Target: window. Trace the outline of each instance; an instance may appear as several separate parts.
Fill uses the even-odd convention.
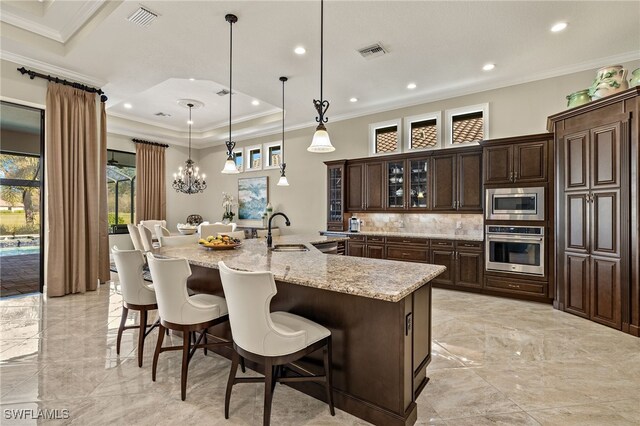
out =
[[[272,143],[264,144],[263,146],[265,154],[265,160],[264,169],[274,169],[279,168],[281,161],[281,142],[276,142]]]
[[[243,154],[243,149],[233,150],[234,159],[236,166],[237,170],[242,173],[244,165],[243,160],[244,159]]]
[[[369,124],[370,151],[370,155],[384,155],[393,154],[401,152],[400,134],[401,130],[400,119],[384,122]]]
[[[260,144],[255,146],[245,147],[245,171],[249,171],[260,170],[263,168],[262,163],[262,148]]]
[[[470,144],[475,144],[489,137],[488,130],[488,103],[447,111],[448,135],[448,147]]]
[[[135,154],[127,152],[112,150],[107,150],[107,188],[108,218],[109,226],[134,223],[135,203],[135,180],[136,176],[135,161]]]
[[[416,151],[432,149],[436,149],[441,147],[441,111],[432,113],[419,115],[405,118],[405,128],[407,129],[405,137],[405,149],[408,151]]]

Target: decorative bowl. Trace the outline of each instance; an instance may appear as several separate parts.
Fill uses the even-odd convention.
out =
[[[183,235],[192,235],[196,233],[197,232],[197,228],[193,227],[195,228],[177,228],[179,232]]]
[[[219,244],[201,243],[200,246],[210,250],[231,250],[242,245],[241,243],[225,244]]]

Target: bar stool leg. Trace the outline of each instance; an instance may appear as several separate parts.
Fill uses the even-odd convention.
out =
[[[239,360],[240,358],[237,352],[233,351],[232,358],[232,363],[227,384],[225,396],[225,419],[229,419],[229,410],[230,400],[233,384],[234,386]]]
[[[270,420],[271,408],[273,392],[273,366],[270,360],[265,361],[265,380],[264,403],[264,411],[263,426],[270,426]]]
[[[138,337],[138,367],[142,367],[143,362],[143,358],[144,344],[146,328],[147,318],[147,312],[144,308],[140,312],[139,336]]]
[[[183,331],[183,350],[182,361],[181,384],[181,398],[183,402],[186,398],[186,388],[188,369],[189,354],[190,344],[190,334],[192,334],[187,331]]]
[[[165,332],[165,328],[161,323],[159,326],[158,338],[154,354],[152,368],[152,381],[156,382],[156,377],[157,365],[163,342],[164,337],[165,335],[164,330]]]
[[[119,356],[120,353],[122,335],[128,315],[129,308],[123,306],[122,309],[122,313],[121,320],[118,331],[117,336],[117,342],[116,351]]]
[[[331,415],[335,417],[335,412],[333,400],[332,385],[332,339],[329,335],[327,343],[323,351],[324,362],[325,376],[326,378],[325,385],[327,397],[327,401],[329,405]]]

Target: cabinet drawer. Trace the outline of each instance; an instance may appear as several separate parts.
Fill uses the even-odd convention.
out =
[[[387,246],[387,259],[404,261],[427,262],[428,260],[428,249],[424,248],[413,248],[398,246]]]
[[[452,240],[431,240],[431,247],[434,248],[453,248],[454,246],[454,241]]]
[[[485,279],[485,288],[517,293],[522,293],[535,294],[540,296],[544,296],[546,283],[535,283],[488,276]]]
[[[328,223],[327,226],[327,230],[330,231],[344,231],[344,228],[342,223]]]
[[[481,241],[457,241],[456,243],[456,247],[461,250],[482,250],[483,248],[483,242]]]
[[[369,243],[384,243],[385,241],[385,237],[383,236],[366,236],[366,241]]]
[[[349,239],[352,241],[360,241],[364,242],[365,240],[365,236],[363,235],[349,235]]]
[[[396,244],[411,244],[415,245],[428,246],[429,243],[429,239],[425,238],[400,237],[387,237],[387,243],[391,244],[395,243]]]

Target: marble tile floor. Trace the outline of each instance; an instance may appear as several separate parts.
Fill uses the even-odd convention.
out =
[[[428,373],[431,379],[418,401],[418,424],[469,425],[499,424],[508,425],[640,425],[640,339],[553,309],[548,305],[435,289],[433,300],[433,360]],[[116,283],[91,293],[51,299],[39,295],[3,298],[0,302],[0,422],[4,425],[50,423],[44,420],[7,418],[16,410],[57,409],[63,419],[50,421],[55,424],[169,424],[256,425],[262,422],[262,385],[244,384],[233,388],[230,420],[225,420],[223,414],[224,389],[230,363],[221,357],[196,354],[190,366],[186,402],[179,401],[180,352],[169,352],[161,354],[157,382],[151,382],[150,366],[156,337],[155,331],[147,340],[143,369],[137,368],[136,331],[125,332],[120,357],[115,352],[116,335],[121,309],[121,297]],[[284,386],[277,386],[273,402],[272,425],[358,425],[366,423],[338,409],[335,417],[330,416],[326,404]],[[137,319],[132,313],[129,322],[133,324]]]

